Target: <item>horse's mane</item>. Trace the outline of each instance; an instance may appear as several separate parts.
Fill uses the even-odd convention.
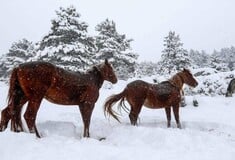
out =
[[[175,86],[181,90],[182,86],[183,86],[184,80],[181,75],[182,73],[183,75],[183,71],[179,72],[174,75],[168,80],[171,84]]]
[[[97,66],[93,66],[93,67],[87,70],[86,73],[90,73],[99,72],[99,68],[98,70]]]
[[[94,66],[88,70],[87,70],[86,74],[90,75],[94,75],[92,76],[95,77],[96,80],[95,81],[98,87],[100,88],[104,80],[102,76],[101,69],[100,71],[99,64],[98,66]]]
[[[91,67],[91,68],[87,70],[87,73],[92,73],[98,71],[100,72],[102,67],[104,66],[103,62],[102,64],[95,65]]]

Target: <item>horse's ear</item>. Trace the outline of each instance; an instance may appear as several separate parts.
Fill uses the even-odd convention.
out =
[[[183,68],[184,73],[185,72],[189,72],[189,70],[185,68]]]
[[[191,71],[188,69],[184,68],[183,71],[191,74]]]
[[[106,57],[105,62],[106,65],[109,64],[108,59]]]

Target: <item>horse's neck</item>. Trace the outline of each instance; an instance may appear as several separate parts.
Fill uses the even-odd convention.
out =
[[[104,81],[100,72],[98,69],[99,68],[93,67],[95,68],[91,68],[93,69],[91,70],[87,73],[90,78],[92,78],[93,83],[99,88],[101,88],[102,85]]]
[[[182,79],[179,74],[177,74],[173,76],[169,81],[169,82],[181,90],[182,90],[183,85],[184,83]]]

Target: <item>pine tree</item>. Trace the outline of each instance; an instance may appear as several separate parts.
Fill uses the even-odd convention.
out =
[[[189,52],[189,57],[190,57],[192,62],[192,66],[195,68],[199,68],[208,67],[210,63],[210,55],[208,54],[203,50],[200,52],[196,50],[192,50],[192,48]]]
[[[174,73],[184,68],[186,68],[190,67],[191,63],[188,52],[184,49],[182,48],[183,44],[180,41],[179,35],[176,35],[175,32],[170,31],[168,36],[164,38],[164,44],[165,48],[162,52],[161,60],[160,60],[158,64],[159,68],[159,73],[162,74],[169,74]]]
[[[39,42],[39,49],[38,47],[40,59],[52,62],[53,63],[58,64],[65,68],[72,70],[85,69],[90,65],[93,64],[92,59],[94,55],[95,46],[94,45],[94,39],[90,36],[88,34],[87,30],[88,24],[80,20],[80,15],[76,11],[75,7],[72,6],[67,8],[60,8],[59,11],[56,11],[57,18],[53,19],[51,29],[49,33],[45,36],[43,38],[41,42]]]
[[[231,72],[232,71],[235,70],[235,47],[232,46],[229,53],[230,53],[228,56],[228,60],[226,62],[229,64],[227,66]]]
[[[96,55],[96,59],[101,60],[105,59],[105,58],[109,59],[112,63],[115,69],[117,74],[120,79],[126,79],[131,77],[134,76],[135,66],[138,55],[134,53],[133,52],[130,46],[132,39],[127,39],[125,35],[123,34],[119,34],[116,29],[116,25],[114,21],[111,21],[107,19],[106,20],[102,22],[96,26],[96,30],[98,34],[95,39],[95,43],[97,48]]]
[[[230,48],[223,48],[219,51],[216,51],[216,50],[212,53],[212,57],[215,57],[213,58],[217,57],[217,59],[219,58],[221,62],[222,64],[223,62],[224,67],[223,65],[223,70],[234,70],[235,68],[235,47],[231,46]]]
[[[222,56],[220,56],[220,53],[215,50],[211,56],[210,59],[210,63],[211,61],[210,65],[212,69],[213,68],[219,71],[226,71],[228,70],[228,66],[227,63],[224,62]]]
[[[12,69],[20,64],[25,62],[30,61],[30,59],[36,55],[35,51],[35,47],[34,44],[26,39],[22,39],[17,42],[14,42],[7,53],[3,55],[2,56],[0,59],[0,75],[1,79],[4,79],[8,77]]]
[[[233,46],[231,46],[228,58],[227,63],[228,61],[228,67],[230,71],[235,70],[235,47]]]
[[[157,73],[157,63],[156,63],[149,61],[146,61],[138,63],[136,69],[136,73],[138,77],[146,76],[150,76],[158,74]]]

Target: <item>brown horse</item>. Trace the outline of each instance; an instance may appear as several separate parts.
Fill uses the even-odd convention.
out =
[[[130,110],[129,116],[132,126],[137,124],[137,119],[143,105],[147,107],[152,109],[165,108],[167,119],[167,126],[170,127],[171,115],[171,106],[172,106],[176,122],[178,128],[181,128],[181,124],[179,118],[179,108],[181,100],[181,90],[184,83],[190,86],[195,87],[199,84],[197,82],[194,78],[190,71],[185,69],[173,76],[170,80],[162,82],[158,84],[152,84],[139,80],[134,81],[128,84],[124,90],[120,93],[109,97],[105,103],[104,107],[104,111],[105,115],[110,115],[118,121],[119,121],[118,115],[120,115],[112,109],[113,105],[120,100],[119,109],[129,110],[124,103],[125,98],[130,105]]]
[[[9,97],[8,106],[1,112],[1,118],[0,129],[1,131],[5,130],[8,124],[9,120],[11,120],[11,130],[16,132],[23,131],[21,119],[21,110],[23,105],[28,101],[28,105],[24,116],[25,120],[30,132],[35,132],[38,138],[40,137],[35,122],[37,113],[41,102],[43,98],[44,98],[53,103],[64,105],[78,105],[81,113],[84,125],[84,137],[89,137],[89,128],[91,115],[96,102],[99,96],[99,90],[105,80],[115,83],[117,82],[117,78],[110,63],[106,59],[105,62],[99,65],[95,66],[91,69],[84,73],[69,72],[50,63],[44,62],[32,62],[21,64],[18,68],[13,69],[10,80],[9,94],[8,99]]]

